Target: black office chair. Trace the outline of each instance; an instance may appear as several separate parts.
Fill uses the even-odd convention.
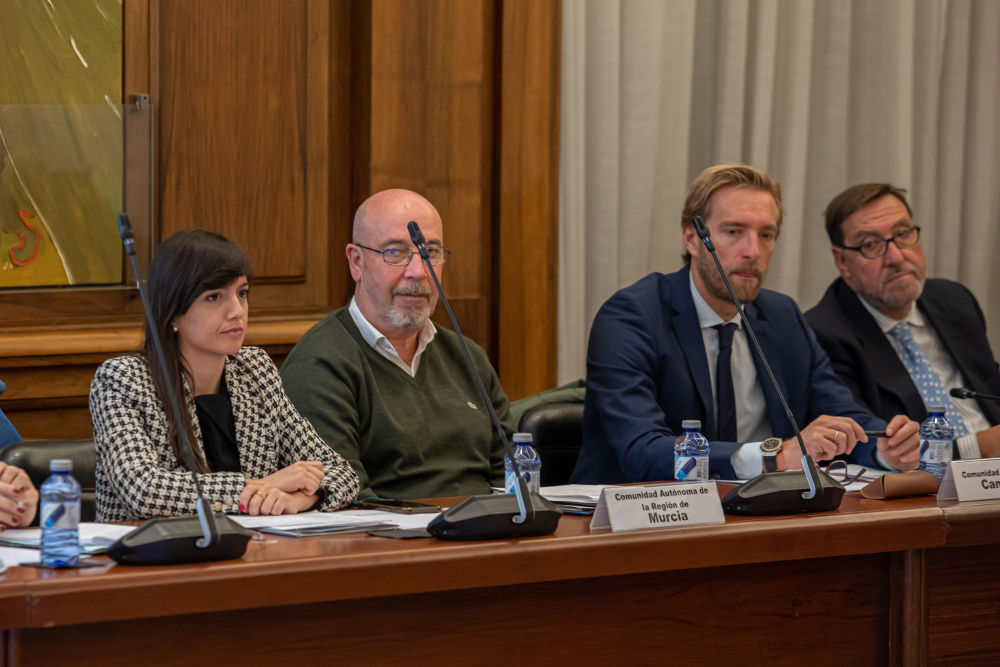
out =
[[[95,443],[93,439],[81,440],[41,440],[22,442],[9,445],[0,451],[0,460],[24,470],[38,490],[50,475],[49,462],[53,459],[69,459],[73,461],[72,475],[81,486],[81,521],[96,521],[96,481],[95,477],[96,457]],[[37,513],[33,525],[38,525]]]
[[[518,431],[532,434],[534,448],[538,451],[542,461],[542,482],[544,486],[555,486],[568,484],[577,460],[582,442],[582,432],[584,405],[580,403],[552,403],[539,405],[526,411],[522,416],[518,426]]]

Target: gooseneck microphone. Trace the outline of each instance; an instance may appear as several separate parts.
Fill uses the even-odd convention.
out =
[[[996,396],[979,393],[965,388],[953,388],[949,391],[951,396],[961,399],[979,399],[996,401],[1000,401],[1000,396]]]
[[[806,449],[800,430],[738,299],[718,258],[707,226],[699,215],[693,221],[697,234],[711,254],[757,353],[780,400],[800,446],[803,470],[771,473],[764,473],[733,489],[722,501],[723,509],[728,513],[750,515],[773,515],[836,510],[841,502],[845,488],[828,475],[820,471]]]
[[[528,487],[502,425],[494,410],[490,397],[469,353],[461,331],[431,263],[423,234],[415,220],[406,225],[412,241],[432,278],[456,334],[465,361],[502,442],[506,456],[510,459],[516,477],[515,494],[503,494],[471,496],[454,507],[447,510],[429,524],[427,531],[439,539],[457,540],[498,539],[546,535],[555,531],[561,512],[551,503],[538,494],[529,492]]]
[[[204,499],[187,431],[178,427],[185,461],[191,473],[197,496],[196,505],[197,516],[161,518],[149,520],[136,530],[123,537],[108,548],[107,555],[118,563],[134,565],[154,565],[236,559],[244,554],[252,533],[234,522],[223,514],[213,514]],[[148,296],[137,265],[133,233],[127,215],[119,213],[118,226],[124,247],[130,258],[161,372],[170,385],[171,371],[166,365],[160,338],[149,308]],[[179,425],[180,410],[176,396],[168,391],[170,411],[167,418]]]

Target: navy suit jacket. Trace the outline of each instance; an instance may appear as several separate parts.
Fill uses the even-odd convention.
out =
[[[710,446],[709,468],[712,478],[733,479],[736,475],[729,459],[742,443],[717,441],[710,373],[699,321],[690,289],[689,267],[672,274],[652,274],[618,292],[601,307],[591,330],[587,362],[587,381],[582,446],[571,482],[590,484],[668,480],[673,478],[673,446],[684,419],[700,419]],[[847,385],[834,373],[829,360],[792,298],[763,289],[755,300],[743,308],[800,429],[821,415],[847,416],[868,430],[882,430],[887,423],[856,404]],[[786,440],[795,433],[752,345],[751,350],[773,435]],[[880,467],[874,459],[875,439],[858,444],[848,459],[867,467]]]
[[[0,447],[19,442],[22,440],[16,430],[3,413],[4,412],[0,411]],[[0,394],[6,389],[4,383],[0,380]]]

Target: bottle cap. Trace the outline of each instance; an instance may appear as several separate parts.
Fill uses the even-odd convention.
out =
[[[533,442],[533,437],[531,433],[514,433],[513,436],[513,441],[516,443],[521,442],[525,442],[529,443]]]
[[[50,462],[50,472],[70,472],[72,469],[72,460],[68,459],[52,459]]]
[[[700,420],[683,420],[682,423],[682,428],[687,429],[691,429],[695,428],[699,429],[701,428],[701,424]]]
[[[946,406],[929,406],[927,410],[931,413],[946,413]]]

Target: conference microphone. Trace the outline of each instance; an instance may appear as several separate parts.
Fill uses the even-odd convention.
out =
[[[950,391],[950,396],[962,399],[978,399],[1000,401],[1000,396],[996,396],[983,394],[964,388],[952,388]]]
[[[775,515],[836,510],[841,503],[846,488],[826,474],[820,471],[806,449],[799,428],[746,316],[742,307],[734,292],[718,257],[708,227],[699,215],[693,219],[696,232],[712,256],[757,353],[780,400],[803,453],[801,461],[803,470],[763,473],[733,489],[722,501],[723,510],[733,514],[752,515]]]
[[[453,326],[465,361],[503,444],[504,450],[512,465],[516,479],[514,494],[501,494],[470,496],[431,521],[427,528],[428,533],[442,540],[487,540],[548,535],[555,531],[562,513],[555,505],[538,494],[529,492],[528,487],[502,425],[496,414],[488,393],[468,351],[461,331],[431,263],[423,234],[415,220],[406,225],[412,241],[431,276]]]
[[[196,505],[197,516],[158,518],[146,521],[142,526],[121,538],[107,549],[107,555],[118,563],[133,565],[160,565],[236,559],[241,559],[253,534],[224,515],[211,512],[203,495],[186,429],[178,428],[186,464],[191,472],[197,496]],[[160,367],[168,386],[172,386],[170,369],[166,365],[159,334],[151,315],[147,294],[137,265],[132,228],[126,214],[118,214],[118,225],[124,247],[131,260],[147,321]],[[169,419],[179,425],[180,410],[175,394],[168,391]]]

